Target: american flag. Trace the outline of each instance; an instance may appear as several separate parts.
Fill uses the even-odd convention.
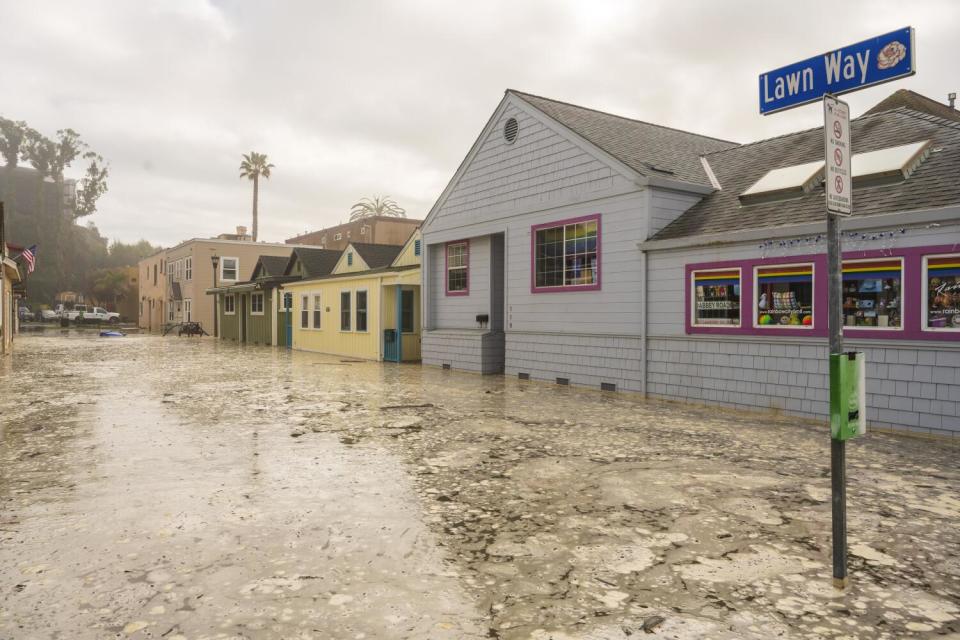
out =
[[[35,268],[36,259],[37,245],[32,245],[31,247],[24,249],[20,256],[23,258],[27,265],[27,273],[29,274],[33,272]]]

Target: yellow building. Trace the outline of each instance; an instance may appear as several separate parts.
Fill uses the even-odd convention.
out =
[[[283,284],[283,295],[292,294],[293,317],[292,348],[371,360],[402,361],[420,361],[421,320],[420,315],[421,239],[418,229],[403,246],[354,243],[348,244],[330,275]]]

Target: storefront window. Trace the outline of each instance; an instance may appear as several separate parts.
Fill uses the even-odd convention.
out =
[[[924,279],[925,291],[925,309],[924,330],[947,330],[960,331],[960,254],[948,256],[930,256],[925,259]]]
[[[754,294],[755,316],[755,325],[763,329],[772,327],[808,329],[813,327],[813,278],[814,266],[810,263],[756,268],[756,290]]]
[[[740,326],[740,269],[726,269],[724,270],[714,270],[694,271],[691,275],[694,288],[692,326],[717,326],[736,327]]]
[[[842,281],[844,326],[862,328],[885,328],[900,329],[902,325],[902,259],[851,261],[844,262]]]

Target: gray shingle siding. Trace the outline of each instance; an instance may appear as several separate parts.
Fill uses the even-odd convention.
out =
[[[737,337],[686,336],[682,337],[650,337],[648,345],[648,392],[651,396],[715,404],[750,410],[768,409],[815,419],[827,419],[829,414],[827,345],[779,339],[775,341]],[[930,365],[885,364],[890,361],[919,359],[934,360],[942,355],[945,362],[960,357],[960,345],[924,344],[892,344],[880,346],[848,340],[846,347],[863,349],[867,362],[867,425],[937,434],[960,436],[960,422],[957,418],[960,396],[960,368],[947,367],[934,378]],[[931,378],[937,382],[920,383]]]

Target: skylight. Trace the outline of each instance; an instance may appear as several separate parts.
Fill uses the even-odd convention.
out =
[[[768,172],[741,194],[741,198],[753,200],[758,196],[785,197],[802,195],[802,193],[810,191],[820,180],[823,172],[824,164],[823,160],[804,164],[775,169]]]
[[[854,154],[851,163],[852,172],[855,183],[868,182],[879,179],[892,178],[899,180],[908,178],[926,157],[932,141],[926,140],[905,145],[883,149],[866,153]]]
[[[908,178],[929,154],[932,143],[928,140],[865,153],[853,154],[851,167],[855,186],[870,186],[902,181]],[[824,161],[816,161],[808,163],[770,170],[739,196],[742,205],[797,197],[809,192],[823,181]]]

